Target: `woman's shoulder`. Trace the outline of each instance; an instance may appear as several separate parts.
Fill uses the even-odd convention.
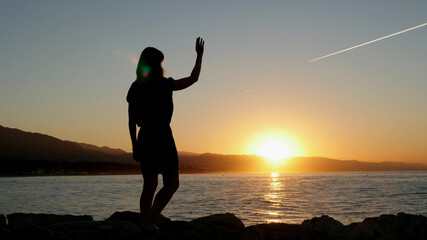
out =
[[[165,85],[169,90],[169,88],[172,89],[174,84],[174,80],[175,81],[172,77],[162,77],[162,84]]]
[[[127,96],[126,98],[127,102],[131,102],[131,101],[135,100],[136,96],[137,96],[138,86],[139,85],[136,79],[131,85],[128,91]]]
[[[163,80],[161,81],[170,82],[175,80],[171,77],[162,77],[161,79]]]

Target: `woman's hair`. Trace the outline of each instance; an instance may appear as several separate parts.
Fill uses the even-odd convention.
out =
[[[140,80],[152,78],[162,77],[164,76],[164,72],[162,67],[161,64],[164,58],[164,56],[162,52],[155,48],[151,47],[146,47],[142,52],[140,56],[136,71],[137,79],[138,80]]]

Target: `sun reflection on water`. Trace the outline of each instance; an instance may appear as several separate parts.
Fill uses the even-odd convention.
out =
[[[276,223],[281,222],[282,214],[280,210],[282,203],[283,188],[283,184],[279,181],[279,177],[280,177],[279,173],[271,173],[270,176],[270,184],[269,188],[267,192],[264,196],[264,200],[271,206],[268,206],[268,210],[263,213],[266,215],[266,222],[269,223]]]

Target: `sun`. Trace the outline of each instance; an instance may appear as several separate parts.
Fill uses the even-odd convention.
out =
[[[264,157],[268,161],[273,164],[276,164],[285,159],[293,156],[293,154],[288,144],[282,140],[278,139],[271,139],[261,143],[255,153],[260,156]]]
[[[275,168],[280,166],[286,162],[288,158],[298,156],[302,156],[306,154],[302,145],[298,139],[291,135],[280,131],[270,131],[260,134],[256,135],[248,145],[246,152],[250,154],[254,154],[263,157],[270,166]]]

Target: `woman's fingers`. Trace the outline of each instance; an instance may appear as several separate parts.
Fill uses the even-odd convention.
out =
[[[204,48],[204,40],[202,38],[198,37],[196,40],[196,52],[198,53],[202,53]]]

